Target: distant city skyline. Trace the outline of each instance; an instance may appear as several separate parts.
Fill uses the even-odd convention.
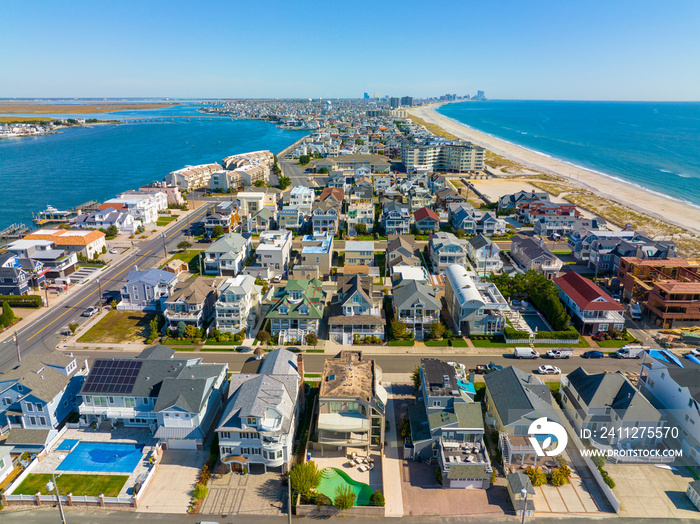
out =
[[[380,92],[381,96],[422,98],[454,93],[461,96],[482,90],[492,99],[606,100],[698,100],[700,42],[695,35],[700,13],[700,2],[680,0],[665,8],[649,0],[581,3],[505,0],[501,2],[455,2],[428,8],[423,2],[380,3],[361,1],[341,5],[314,1],[269,4],[263,11],[255,4],[211,1],[194,9],[191,3],[177,0],[164,4],[126,1],[115,4],[100,4],[79,0],[66,4],[45,1],[5,3],[0,7],[0,44],[6,51],[1,58],[0,97],[329,98],[359,98]]]

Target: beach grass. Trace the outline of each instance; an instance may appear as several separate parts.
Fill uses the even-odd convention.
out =
[[[427,130],[436,135],[444,137],[450,140],[458,140],[458,137],[446,131],[439,126],[435,124],[430,123],[422,119],[411,114],[409,114],[410,119],[417,125],[424,126]]]
[[[62,474],[56,476],[56,483],[61,494],[71,493],[75,496],[98,496],[102,494],[107,497],[114,497],[118,496],[127,480],[129,475],[96,475]],[[51,474],[29,474],[12,494],[34,495],[38,492],[44,495],[49,495],[46,487],[47,483],[52,480]]]
[[[0,116],[0,123],[14,123],[37,124],[44,124],[48,122],[51,122],[56,119],[41,117],[43,118],[33,117],[11,116]]]

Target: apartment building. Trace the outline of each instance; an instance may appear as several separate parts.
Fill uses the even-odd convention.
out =
[[[221,170],[222,166],[217,163],[213,163],[187,167],[168,173],[163,180],[166,184],[178,187],[182,191],[188,192],[198,188],[207,186],[212,173]]]
[[[290,195],[290,205],[297,208],[306,215],[311,213],[315,197],[315,193],[312,188],[303,186],[297,186],[292,189]]]
[[[462,173],[484,171],[484,149],[467,142],[433,145],[420,145],[405,141],[402,150],[402,158],[405,168],[409,173],[416,165],[426,166],[433,171],[440,171]]]

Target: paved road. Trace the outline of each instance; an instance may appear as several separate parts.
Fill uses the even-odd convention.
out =
[[[18,332],[20,351],[22,355],[34,354],[53,350],[59,341],[61,332],[72,322],[82,323],[87,319],[80,314],[89,306],[95,305],[98,301],[98,285],[94,280],[83,285],[78,284],[81,288],[57,307],[50,308],[46,313]],[[140,270],[152,268],[162,261],[164,255],[163,238],[158,236],[152,239],[136,242],[132,252],[101,273],[99,278],[102,296],[113,294],[122,287],[129,270],[137,266]],[[184,237],[184,231],[190,222],[195,222],[201,219],[212,204],[207,203],[192,213],[189,220],[178,221],[163,232],[165,236],[165,248],[169,256],[176,250],[176,246]],[[14,341],[10,338],[0,344],[0,371],[4,371],[16,364],[17,359]]]
[[[560,368],[563,373],[568,373],[582,366],[589,372],[596,373],[606,370],[639,373],[641,360],[631,359],[620,360],[611,358],[595,359],[589,360],[576,356],[570,359],[560,360],[539,359],[533,360],[516,360],[509,356],[495,355],[491,356],[483,355],[466,356],[454,355],[439,355],[426,349],[425,353],[374,355],[366,355],[374,358],[384,373],[410,373],[419,365],[421,358],[432,357],[464,364],[469,369],[473,369],[478,364],[486,364],[492,362],[506,367],[512,365],[529,373],[534,371],[539,366],[545,364],[552,364]],[[219,353],[205,352],[186,352],[178,351],[176,356],[187,357],[201,357],[205,362],[228,363],[231,372],[240,372],[246,362],[250,362],[254,360],[252,353],[237,353],[223,352]],[[305,372],[310,373],[322,373],[325,359],[335,356],[335,353],[327,352],[325,354],[307,353],[304,358]],[[94,356],[109,355],[127,356],[136,355],[136,352],[126,352],[74,350],[74,355],[91,360]]]

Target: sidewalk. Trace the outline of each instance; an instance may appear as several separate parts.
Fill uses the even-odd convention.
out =
[[[382,456],[383,485],[385,500],[385,517],[402,517],[404,514],[402,492],[402,461],[399,455],[399,440],[397,436],[393,404],[393,397],[391,393],[391,384],[386,383],[384,384],[389,393],[389,400],[387,403],[385,417],[388,422],[388,429],[385,434],[385,447]]]

